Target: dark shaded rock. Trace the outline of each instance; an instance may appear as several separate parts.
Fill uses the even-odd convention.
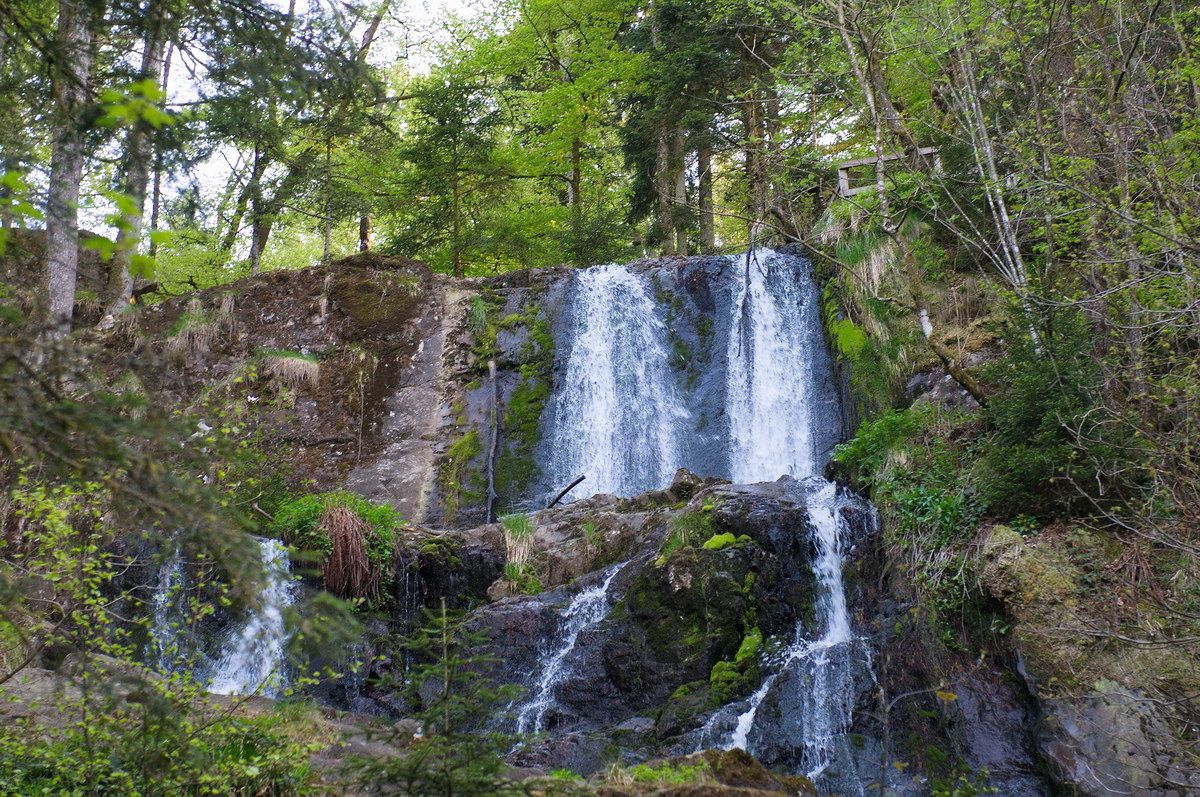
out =
[[[974,771],[987,770],[989,782],[1003,794],[1015,797],[1040,797],[1049,793],[1039,757],[1032,743],[1031,731],[1036,721],[1036,710],[1028,694],[1010,675],[989,667],[967,672],[955,679],[952,687],[957,699],[945,706],[944,711],[951,716],[948,732],[961,750],[962,759]]]
[[[1072,699],[1049,699],[1041,701],[1044,715],[1038,734],[1038,745],[1055,782],[1072,793],[1098,797],[1116,794],[1132,794],[1161,797],[1194,793],[1200,789],[1200,774],[1176,744],[1170,727],[1161,714],[1159,702],[1109,681],[1100,681],[1088,696]]]
[[[710,314],[716,310],[716,303],[711,282],[729,263],[725,258],[714,257],[694,258],[681,261],[677,267],[676,276],[677,283],[683,288],[699,310]]]

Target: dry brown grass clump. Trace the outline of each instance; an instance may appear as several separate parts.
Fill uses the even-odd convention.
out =
[[[318,385],[320,374],[320,366],[318,362],[304,357],[285,353],[268,355],[264,360],[263,365],[266,372],[286,385],[294,389],[304,386],[315,389]]]
[[[372,571],[367,551],[367,539],[372,527],[347,506],[335,506],[326,509],[322,515],[319,528],[327,533],[332,543],[331,553],[322,567],[322,572],[325,588],[332,593],[345,597],[362,597],[373,593],[377,585],[377,574]]]
[[[200,298],[192,298],[189,302],[187,308],[177,321],[177,330],[167,338],[165,348],[168,355],[180,359],[207,354],[219,333],[219,325],[207,316]]]
[[[221,327],[227,331],[232,330],[234,323],[235,302],[233,293],[223,293],[221,297],[216,313],[216,323]]]

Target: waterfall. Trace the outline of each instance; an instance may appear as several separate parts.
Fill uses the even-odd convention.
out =
[[[682,462],[680,428],[688,413],[676,390],[670,366],[666,330],[647,279],[622,265],[604,265],[574,272],[571,296],[571,345],[562,386],[553,398],[547,469],[551,485],[565,485],[580,474],[587,477],[581,491],[628,496],[667,485]]]
[[[562,626],[560,630],[560,643],[553,655],[545,659],[531,698],[519,710],[517,718],[517,733],[538,733],[544,730],[545,715],[554,703],[554,692],[557,686],[569,673],[567,661],[574,648],[581,633],[601,622],[607,615],[611,607],[609,592],[612,583],[624,565],[613,565],[604,571],[604,579],[600,584],[585,589],[576,594],[562,614]]]
[[[800,751],[800,764],[812,780],[828,785],[838,764],[853,765],[845,734],[850,725],[855,697],[854,672],[860,647],[850,625],[842,575],[842,547],[849,531],[841,510],[856,499],[818,476],[823,464],[819,441],[830,435],[829,418],[823,409],[832,398],[823,384],[829,369],[819,310],[819,291],[804,260],[762,249],[730,258],[734,278],[727,345],[726,404],[729,425],[730,469],[734,481],[741,483],[775,479],[786,474],[802,480],[812,536],[812,568],[818,588],[814,630],[797,627],[791,644],[767,664],[773,671],[743,704],[722,746],[757,752],[766,743]],[[717,712],[698,734],[701,745],[712,739],[724,712]],[[770,720],[760,721],[759,710],[768,699],[777,704]],[[838,782],[838,788],[857,788],[856,781]]]
[[[729,421],[730,472],[734,483],[752,483],[790,475],[800,478],[815,473],[818,467],[814,428],[820,418],[817,382],[825,367],[826,355],[820,325],[818,290],[802,259],[760,249],[728,258],[734,279],[727,350],[726,405]]]
[[[817,781],[835,762],[849,762],[849,750],[844,735],[850,725],[855,697],[854,672],[858,641],[851,629],[842,576],[842,544],[848,532],[840,510],[854,499],[839,492],[836,484],[815,478],[808,480],[808,511],[816,553],[812,567],[820,591],[815,613],[822,635],[806,639],[803,628],[798,628],[793,642],[783,651],[771,674],[748,700],[744,709],[737,717],[734,729],[724,747],[745,749],[753,753],[759,740],[755,734],[758,711],[777,684],[784,682],[795,692],[784,703],[795,703],[795,711],[786,712],[778,732],[798,734],[802,749],[802,764],[809,778]]]
[[[297,586],[290,573],[287,548],[276,539],[256,538],[261,555],[265,581],[259,604],[241,624],[230,629],[223,644],[209,688],[212,693],[231,695],[261,694],[270,697],[277,697],[282,693],[285,679],[284,667],[286,635],[284,612],[295,600]]]
[[[177,544],[170,557],[165,560],[159,568],[156,587],[151,602],[152,614],[150,632],[154,648],[155,663],[163,672],[173,672],[177,665],[179,656],[178,621],[175,602],[183,585],[183,562],[181,549]]]

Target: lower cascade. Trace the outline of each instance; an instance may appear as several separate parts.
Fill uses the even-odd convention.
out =
[[[569,660],[581,633],[603,621],[611,608],[610,587],[624,565],[610,566],[603,574],[603,580],[600,584],[584,589],[574,596],[562,613],[562,624],[558,646],[550,657],[543,662],[540,673],[529,700],[519,710],[517,716],[517,732],[522,733],[539,733],[545,730],[545,720],[548,712],[554,705],[556,688],[563,680],[569,670]]]
[[[231,628],[221,646],[221,650],[209,688],[212,693],[228,695],[260,694],[269,697],[279,697],[286,685],[285,655],[286,631],[284,612],[295,602],[297,585],[290,573],[287,547],[277,539],[255,538],[261,553],[265,585],[260,597],[261,602],[240,625]]]
[[[168,672],[184,667],[208,676],[208,691],[216,694],[279,697],[286,688],[285,646],[288,640],[284,613],[297,599],[298,583],[290,571],[287,547],[277,539],[253,537],[261,562],[264,585],[257,602],[239,622],[226,622],[214,655],[205,655],[202,651],[193,656],[187,650],[191,646],[185,637],[186,618],[179,618],[179,596],[186,585],[186,572],[179,548],[160,567],[157,586],[152,601],[151,640],[153,644],[152,659],[158,668]]]
[[[797,627],[793,641],[769,662],[772,672],[746,701],[719,710],[697,734],[698,747],[720,746],[727,749],[738,748],[762,756],[767,746],[801,748],[800,767],[810,779],[823,785],[836,778],[839,789],[862,791],[853,774],[853,757],[846,737],[856,696],[855,670],[869,668],[868,651],[851,627],[842,574],[843,548],[849,532],[841,510],[862,501],[838,488],[836,484],[814,477],[803,483],[812,530],[812,542],[815,553],[812,566],[819,590],[814,629]],[[769,699],[778,707],[774,717],[764,723],[759,712]]]

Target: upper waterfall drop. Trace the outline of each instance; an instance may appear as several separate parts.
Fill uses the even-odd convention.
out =
[[[583,489],[590,493],[608,493],[627,496],[666,485],[683,462],[681,429],[689,413],[678,394],[670,367],[666,328],[647,280],[623,265],[605,265],[575,271],[571,291],[571,345],[562,386],[551,402],[548,474],[551,484],[566,484],[579,475],[587,476]]]
[[[828,366],[818,312],[820,294],[804,260],[764,248],[728,257],[733,274],[727,349],[726,404],[729,419],[730,475],[735,484],[774,480],[786,474],[801,479],[820,470],[816,426],[821,420],[818,387]]]

